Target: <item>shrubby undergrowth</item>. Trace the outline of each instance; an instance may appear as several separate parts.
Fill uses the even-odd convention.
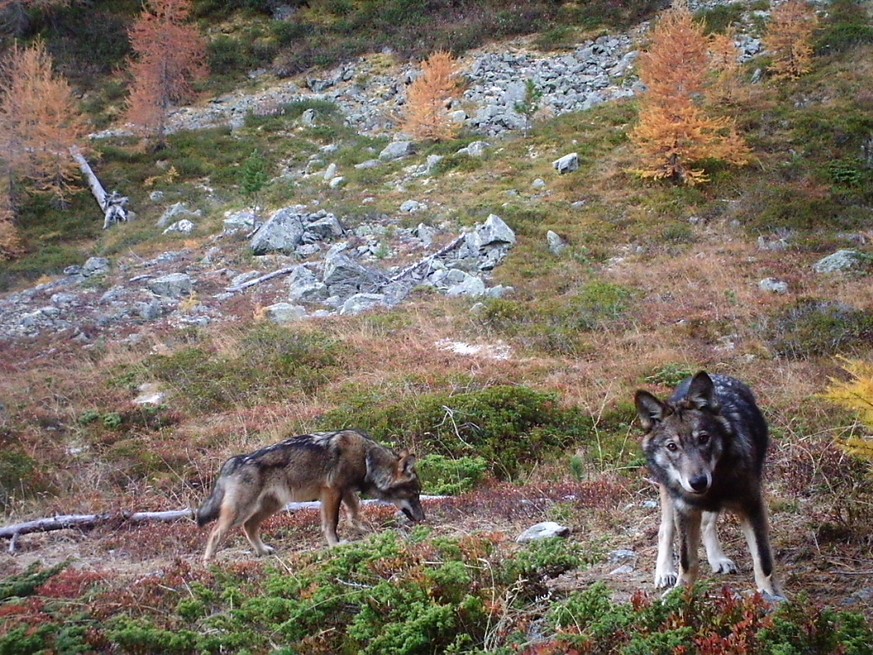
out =
[[[91,573],[62,568],[29,570],[0,604],[0,654],[57,652],[70,653],[241,653],[417,655],[449,653],[555,655],[562,653],[615,655],[818,654],[862,655],[870,652],[871,629],[859,615],[820,609],[802,599],[772,607],[757,595],[742,598],[730,589],[712,590],[700,586],[659,599],[638,591],[628,603],[615,602],[603,582],[542,604],[552,594],[544,583],[565,571],[584,567],[591,561],[573,541],[555,539],[520,547],[488,534],[460,538],[436,536],[419,528],[405,537],[389,531],[358,543],[265,564],[258,563],[197,570],[177,560],[160,578],[148,577],[127,585]]]

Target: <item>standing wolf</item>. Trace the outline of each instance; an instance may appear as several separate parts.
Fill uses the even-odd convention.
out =
[[[218,518],[218,522],[209,537],[203,560],[209,562],[227,532],[240,526],[259,556],[273,552],[260,538],[260,524],[291,501],[321,500],[321,519],[323,533],[330,547],[338,544],[337,530],[340,504],[345,503],[354,525],[360,527],[357,491],[393,503],[411,520],[420,521],[425,519],[420,500],[421,485],[415,467],[415,456],[404,451],[398,454],[378,444],[362,431],[343,430],[297,436],[247,455],[232,457],[222,467],[211,494],[196,512],[197,523],[201,527]]]
[[[650,468],[659,485],[661,504],[661,518],[655,579],[656,587],[691,585],[696,580],[699,568],[698,549],[702,537],[708,560],[714,572],[737,572],[737,567],[723,552],[716,531],[716,520],[720,511],[726,509],[738,514],[752,556],[756,584],[759,590],[775,595],[779,593],[773,574],[773,561],[768,538],[768,519],[762,491],[762,470],[768,443],[768,428],[750,389],[737,379],[701,371],[679,385],[670,400],[665,403],[643,389],[636,392],[635,402],[644,430],[643,448]],[[678,577],[673,564],[673,536],[677,528],[680,536],[680,569]]]

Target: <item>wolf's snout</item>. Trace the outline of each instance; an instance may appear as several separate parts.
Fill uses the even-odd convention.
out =
[[[689,480],[689,484],[692,490],[697,493],[703,493],[708,489],[709,485],[709,481],[708,477],[704,475],[700,475]]]
[[[425,516],[423,508],[419,502],[405,502],[399,507],[403,513],[410,521],[417,522],[421,522],[425,520]]]

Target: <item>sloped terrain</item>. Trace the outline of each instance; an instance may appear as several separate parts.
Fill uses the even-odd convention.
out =
[[[367,535],[340,528],[350,544],[325,552],[315,511],[284,513],[267,523],[265,540],[280,548],[276,556],[258,560],[235,534],[210,568],[199,564],[206,537],[191,521],[133,526],[119,519],[93,529],[21,536],[0,558],[2,646],[9,652],[530,652],[869,652],[873,594],[870,468],[840,448],[841,440],[870,429],[820,396],[832,378],[845,379],[841,357],[870,360],[873,342],[871,108],[871,44],[853,36],[844,43],[846,9],[834,6],[826,14],[814,71],[796,81],[761,80],[733,110],[758,160],[746,169],[714,167],[711,184],[693,188],[643,182],[629,173],[636,158],[626,135],[636,119],[630,35],[594,36],[548,58],[530,51],[530,39],[468,53],[467,130],[458,140],[380,157],[398,143],[387,117],[378,130],[363,129],[375,115],[343,103],[349,93],[402,96],[407,68],[383,54],[293,79],[293,95],[232,94],[229,124],[174,132],[161,152],[149,152],[119,133],[96,140],[98,173],[107,185],[130,195],[139,219],[101,233],[98,213],[84,192],[62,210],[32,198],[24,208],[27,255],[1,266],[0,491],[7,524],[53,514],[196,508],[225,458],[307,431],[359,427],[386,443],[416,449],[427,493],[454,495],[426,503],[427,523],[412,527],[390,507],[366,507]],[[695,598],[678,594],[661,604],[652,583],[658,522],[657,491],[646,478],[632,398],[637,387],[663,394],[699,368],[740,377],[754,388],[773,433],[766,478],[777,567],[791,601],[774,607],[752,596],[751,562],[734,519],[722,519],[725,546],[743,572],[714,579]],[[530,129],[474,130],[482,105],[507,107],[515,64],[525,77],[572,65],[583,50],[610,62],[574,75],[604,75],[616,92],[583,108],[551,104]],[[334,274],[339,257],[385,281],[424,261],[428,270],[398,297]],[[255,256],[252,232],[280,210],[300,221],[292,247]],[[570,527],[570,539],[525,546],[514,541],[527,526],[548,519]],[[272,178],[254,197],[244,197],[242,173],[255,150]],[[760,37],[758,6],[742,12],[745,44]],[[561,176],[552,163],[575,151],[580,168]],[[746,75],[766,66],[766,55],[749,45]],[[352,295],[382,296],[371,307],[343,310]],[[178,116],[215,115],[207,102]],[[700,14],[715,24],[725,10],[716,5]]]

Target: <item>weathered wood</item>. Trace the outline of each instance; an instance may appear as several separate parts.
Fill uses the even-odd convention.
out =
[[[126,523],[164,522],[195,519],[195,511],[191,509],[137,512],[110,512],[98,514],[73,514],[42,518],[16,524],[0,527],[0,538],[10,539],[9,553],[14,553],[18,536],[39,532],[48,532],[67,529],[88,529],[113,522]],[[320,501],[310,502],[291,502],[284,509],[289,512],[320,508]],[[384,505],[391,504],[374,498],[361,501],[365,505],[377,504]],[[427,501],[441,499],[445,496],[424,496],[420,500]]]
[[[128,198],[114,192],[107,193],[91,168],[87,160],[77,147],[70,148],[70,154],[77,163],[88,184],[91,191],[101,209],[104,213],[104,221],[103,230],[116,223],[129,221],[127,209]]]
[[[225,292],[235,293],[277,277],[292,273],[300,264],[295,265],[283,268],[245,282],[235,286],[225,288]]]
[[[160,512],[139,512],[135,513],[113,512],[99,514],[77,515],[61,515],[0,527],[0,538],[13,538],[17,536],[37,532],[45,532],[75,528],[90,528],[113,521],[128,521],[132,522],[157,521],[171,521],[183,518],[193,518],[193,511],[189,509]]]
[[[384,286],[401,280],[410,275],[418,269],[431,262],[435,259],[457,248],[463,243],[466,238],[467,234],[463,234],[436,252],[431,254],[415,263],[408,266],[403,269],[390,278],[388,280]]]

